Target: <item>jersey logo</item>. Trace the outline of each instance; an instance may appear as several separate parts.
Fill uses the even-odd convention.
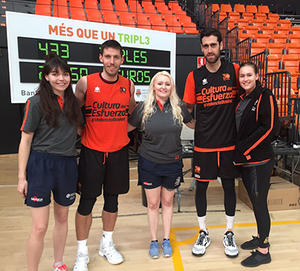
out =
[[[126,92],[126,88],[122,87],[120,87],[120,91],[121,93],[125,93]]]
[[[200,166],[195,166],[194,171],[194,172],[199,174],[201,170]]]
[[[206,85],[208,82],[208,81],[205,77],[202,81],[202,85]]]
[[[99,93],[100,91],[100,89],[97,85],[94,90],[94,92],[95,92]]]
[[[230,79],[230,74],[229,73],[225,73],[224,75],[223,73],[223,81],[229,81]]]

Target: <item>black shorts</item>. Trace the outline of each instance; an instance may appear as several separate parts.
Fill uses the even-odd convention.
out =
[[[129,188],[129,170],[128,147],[126,146],[119,151],[106,153],[90,149],[82,145],[79,162],[79,172],[80,194],[86,198],[95,198],[102,194],[102,185],[104,193],[111,194],[124,194],[128,192]]]
[[[138,184],[143,186],[143,188],[148,189],[152,189],[161,186],[171,190],[175,189],[180,186],[180,183],[183,182],[183,176],[182,171],[183,165],[182,160],[177,161],[172,163],[162,164],[155,163],[146,159],[139,155],[138,166]]]
[[[233,159],[234,151],[230,151],[208,152],[198,152],[194,150],[193,161],[193,177],[201,181],[209,181],[216,180],[217,177],[224,178],[235,178],[237,175],[236,169],[233,163]]]
[[[63,206],[69,206],[75,201],[76,195],[76,187],[78,176],[77,162],[75,157],[69,157],[39,152],[35,151],[31,151],[28,161],[26,170],[27,174],[28,187],[28,191],[25,202],[28,206],[35,207],[41,207],[49,205],[51,201],[51,191],[52,191],[55,202]]]

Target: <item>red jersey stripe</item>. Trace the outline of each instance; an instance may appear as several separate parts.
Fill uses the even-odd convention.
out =
[[[28,114],[30,104],[30,100],[29,99],[26,105],[26,107],[24,119],[20,130],[23,131],[24,126],[26,122]]]

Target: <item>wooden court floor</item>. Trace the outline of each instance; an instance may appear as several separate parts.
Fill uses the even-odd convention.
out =
[[[131,185],[130,192],[126,195],[120,196],[119,205],[119,215],[115,231],[114,238],[117,248],[124,254],[125,262],[117,266],[110,265],[106,260],[98,255],[98,249],[102,225],[100,217],[103,202],[101,197],[97,202],[93,211],[93,223],[88,242],[90,258],[89,271],[124,271],[158,271],[163,270],[167,271],[222,270],[238,271],[248,269],[240,266],[240,261],[251,254],[247,251],[240,250],[240,255],[233,259],[225,257],[222,241],[224,231],[223,192],[217,181],[211,184],[208,191],[208,207],[207,220],[212,241],[205,255],[201,257],[194,257],[191,253],[192,246],[197,237],[198,228],[193,196],[195,192],[188,190],[192,180],[189,175],[185,178],[185,182],[181,187],[181,212],[177,213],[177,201],[174,202],[174,214],[171,235],[171,241],[174,252],[172,258],[160,258],[154,261],[148,256],[149,236],[146,212],[146,208],[142,206],[141,189],[136,186],[137,175],[136,170],[136,162],[131,162]],[[7,271],[17,270],[19,271],[26,270],[25,246],[31,226],[30,211],[23,203],[16,191],[17,177],[17,166],[16,155],[0,155],[0,164],[0,270]],[[300,209],[285,211],[271,211],[272,228],[270,238],[272,263],[248,270],[262,270],[283,271],[287,270],[300,271]],[[237,205],[235,232],[237,244],[241,244],[256,233],[253,213],[245,204],[238,200]],[[69,231],[64,260],[71,271],[76,255],[76,242],[74,220],[75,213],[78,203],[78,199],[70,209],[69,222]],[[48,231],[45,240],[45,246],[40,265],[40,271],[52,270],[53,258],[52,244],[51,240],[52,236],[53,214],[51,215]],[[184,165],[188,166],[190,161],[186,160]],[[160,231],[159,235],[161,240],[162,232]]]

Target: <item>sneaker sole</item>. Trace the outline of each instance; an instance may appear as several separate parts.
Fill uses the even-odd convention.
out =
[[[113,262],[108,260],[108,258],[104,255],[105,254],[99,251],[99,256],[104,257],[106,258],[109,263],[113,265],[117,265],[122,263],[125,261],[123,260],[119,262]]]
[[[150,257],[150,258],[154,259],[158,259],[160,257],[158,256],[153,256],[149,255]]]
[[[169,254],[163,254],[163,257],[168,258],[172,256],[172,253],[171,255]]]
[[[258,263],[260,264],[250,265],[246,265],[242,263],[244,262],[241,262],[241,265],[247,267],[255,267],[259,266],[263,264],[267,264],[271,262],[271,259],[268,260],[264,262]]]
[[[197,256],[195,257],[200,257],[204,255],[205,255],[205,253],[201,254],[197,254],[193,252],[192,251],[192,255]]]
[[[204,255],[205,255],[206,251],[202,254],[200,254],[194,253],[192,250],[192,255],[197,256],[195,257],[200,257]],[[211,242],[209,240],[209,243],[207,244],[205,248],[209,248],[207,247],[209,246]]]
[[[240,254],[238,253],[234,255],[227,254],[225,253],[226,256],[230,258],[235,258]]]

